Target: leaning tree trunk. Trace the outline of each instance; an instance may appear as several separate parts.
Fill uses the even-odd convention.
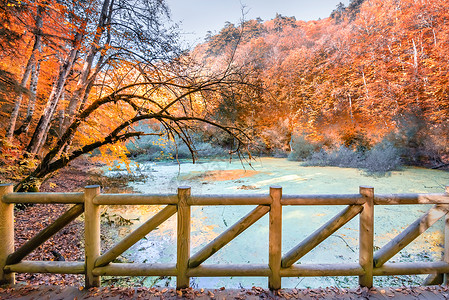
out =
[[[33,68],[36,68],[36,59],[37,53],[41,51],[42,40],[41,29],[43,24],[43,20],[42,16],[43,12],[43,6],[38,6],[35,22],[36,29],[35,34],[35,41],[33,47],[32,52],[28,60],[21,82],[21,86],[22,90],[25,90],[28,81]],[[11,113],[10,119],[6,136],[7,140],[11,141],[14,134],[15,129],[20,108],[23,98],[23,94],[21,91],[20,94],[17,98],[12,112]]]
[[[75,41],[74,46],[71,50],[68,56],[65,60],[63,65],[61,65],[57,81],[54,84],[48,100],[47,104],[41,117],[38,123],[31,140],[27,147],[26,151],[32,154],[37,154],[39,150],[43,145],[45,141],[49,128],[50,123],[56,110],[61,95],[65,86],[67,78],[72,68],[73,64],[76,59],[78,53],[80,41],[83,35],[79,32],[75,36]]]
[[[114,5],[114,0],[107,0],[103,2],[102,10],[96,31],[96,34],[91,44],[76,87],[71,97],[68,105],[66,109],[62,130],[66,131],[72,123],[77,115],[84,107],[87,101],[90,92],[94,84],[95,80],[101,69],[105,58],[105,52],[101,53],[100,57],[96,61],[96,66],[94,70],[92,70],[95,57],[99,50],[100,39],[107,30],[106,38],[103,47],[109,45],[111,38],[111,28],[105,25],[110,24]],[[61,146],[56,157],[57,157],[68,152],[71,146],[74,136],[74,132],[71,132],[69,136],[65,141],[65,145]]]
[[[80,76],[75,89],[69,101],[66,111],[63,129],[66,130],[72,122],[80,107],[83,97],[90,92],[89,81],[93,81],[95,79],[90,77],[90,76],[94,59],[99,50],[99,46],[100,40],[106,29],[106,24],[111,22],[110,21],[112,10],[114,4],[114,0],[104,0],[101,13],[94,38],[90,45]],[[97,63],[97,64],[101,64],[101,59]],[[107,45],[110,39],[106,43]],[[95,75],[97,72],[94,73],[94,77]]]

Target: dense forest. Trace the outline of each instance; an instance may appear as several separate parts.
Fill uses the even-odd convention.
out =
[[[0,0],[0,101],[1,171],[4,177],[22,182],[15,188],[24,190],[37,187],[48,176],[83,154],[101,153],[101,160],[111,162],[118,157],[125,160],[127,156],[155,152],[167,158],[181,157],[182,147],[193,157],[201,154],[198,144],[209,145],[209,152],[219,153],[218,148],[240,155],[247,146],[248,154],[288,156],[293,159],[307,159],[318,166],[337,152],[345,154],[358,167],[362,160],[372,159],[376,165],[381,159],[393,164],[401,162],[439,167],[447,164],[449,149],[449,85],[449,2],[442,0],[429,1],[401,0],[352,0],[347,8],[340,3],[328,18],[308,22],[277,14],[272,20],[246,20],[239,24],[226,23],[217,35],[209,34],[204,43],[189,52],[178,46],[177,27],[169,22],[169,8],[161,1],[90,0],[82,2]]]
[[[448,65],[449,59],[447,49],[449,41],[449,3],[445,1],[387,0],[353,0],[347,8],[340,4],[327,19],[306,22],[280,15],[269,21],[249,20],[238,26],[228,22],[217,35],[208,35],[207,42],[196,48],[194,53],[212,65],[239,43],[235,56],[259,75],[258,80],[263,89],[258,98],[244,99],[229,97],[218,108],[217,117],[227,116],[227,121],[253,130],[253,137],[265,151],[280,154],[297,146],[297,155],[304,158],[317,149],[345,146],[349,148],[362,150],[389,144],[398,150],[404,162],[413,164],[428,163],[438,166],[447,160],[449,129],[448,125],[449,107]]]

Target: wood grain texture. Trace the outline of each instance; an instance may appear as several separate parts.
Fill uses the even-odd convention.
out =
[[[3,202],[3,198],[7,195],[13,193],[13,185],[9,184],[0,184],[0,236],[1,240],[0,245],[0,284],[15,284],[15,277],[14,273],[4,271],[4,267],[5,267],[8,256],[14,252],[14,206],[15,205]]]
[[[161,205],[178,204],[177,195],[162,195],[140,194],[101,194],[96,197],[93,204],[100,205]]]
[[[191,192],[190,187],[178,187],[177,229],[177,265],[176,263],[177,271],[177,289],[180,289],[189,287],[189,278],[187,274],[189,257],[190,257],[190,234],[191,228],[190,224],[191,218],[191,209],[188,204],[188,200]]]
[[[100,277],[94,275],[92,272],[95,266],[95,261],[100,255],[100,216],[99,207],[93,203],[94,199],[100,192],[100,186],[87,186],[84,191],[85,213],[85,258],[86,268],[85,285],[87,288],[100,286]]]
[[[268,283],[269,289],[273,290],[277,290],[281,288],[281,277],[280,272],[282,256],[282,208],[281,204],[282,194],[282,188],[279,186],[271,186],[270,189],[270,197],[272,202],[270,207],[269,220],[269,266],[271,270],[271,274],[269,277]]]
[[[373,269],[374,223],[374,188],[362,186],[359,188],[360,194],[364,197],[365,201],[363,205],[363,210],[360,214],[359,223],[359,262],[365,273],[359,277],[359,285],[366,287],[373,287]]]
[[[177,270],[175,264],[160,264],[138,263],[111,263],[106,266],[102,267],[98,267],[93,270],[93,274],[96,276],[177,276]]]
[[[85,266],[84,262],[78,262],[56,261],[23,261],[16,264],[11,265],[7,265],[5,269],[10,272],[27,273],[44,273],[67,274],[85,274]]]
[[[13,193],[4,197],[4,201],[8,203],[39,203],[46,204],[44,203],[50,204],[48,203],[57,204],[80,204],[84,203],[84,193]]]

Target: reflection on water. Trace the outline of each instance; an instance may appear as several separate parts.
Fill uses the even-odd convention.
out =
[[[365,177],[358,170],[352,169],[300,167],[297,163],[279,159],[262,159],[254,166],[255,170],[247,174],[239,162],[213,161],[197,165],[184,163],[179,166],[175,164],[154,164],[146,167],[151,180],[144,183],[132,183],[133,188],[140,192],[148,193],[173,194],[180,185],[192,186],[192,194],[268,193],[269,185],[274,183],[282,186],[284,194],[337,193],[357,193],[359,185],[373,185],[377,193],[420,192],[442,192],[444,184],[449,182],[449,176],[447,172],[415,168],[410,168],[400,172],[394,172],[388,177],[381,178]],[[206,264],[243,264],[247,263],[268,264],[268,214],[203,263]],[[206,207],[192,207],[191,232],[191,256],[252,210],[255,206],[208,206]],[[284,254],[325,223],[344,208],[331,206],[286,207],[283,210],[282,254]],[[174,215],[123,254],[131,261],[150,263],[176,263],[176,215]],[[356,217],[302,258],[299,263],[331,263],[358,262],[358,218]],[[379,249],[431,207],[427,205],[384,206],[375,208],[375,247]],[[393,261],[436,261],[441,259],[443,221],[439,220],[430,230],[423,234],[413,243],[390,260]],[[223,286],[231,288],[258,286],[267,287],[267,278],[191,278],[192,286],[216,288]],[[283,287],[298,288],[326,286],[357,286],[357,278],[335,277],[326,278],[283,278]],[[107,208],[110,214],[118,214],[127,219],[140,218],[134,224],[125,228],[132,230],[150,218],[162,208],[162,206],[123,206]],[[147,278],[143,283],[147,285],[164,285],[175,286],[175,279],[163,278]],[[241,186],[252,186],[258,188],[250,191],[242,191]],[[222,178],[219,170],[226,170]]]

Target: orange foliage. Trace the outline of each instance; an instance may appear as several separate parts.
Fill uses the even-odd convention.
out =
[[[364,128],[374,136],[382,136],[396,128],[400,119],[411,113],[417,113],[431,126],[446,123],[449,115],[449,51],[449,2],[444,0],[427,1],[403,0],[365,0],[359,7],[347,8],[338,19],[328,18],[322,20],[305,22],[279,16],[264,23],[265,33],[251,39],[241,45],[238,54],[247,59],[247,65],[260,70],[260,78],[267,90],[263,96],[271,109],[259,111],[259,127],[267,128],[280,122],[273,122],[273,118],[290,121],[292,131],[300,131],[319,137],[336,127]]]

